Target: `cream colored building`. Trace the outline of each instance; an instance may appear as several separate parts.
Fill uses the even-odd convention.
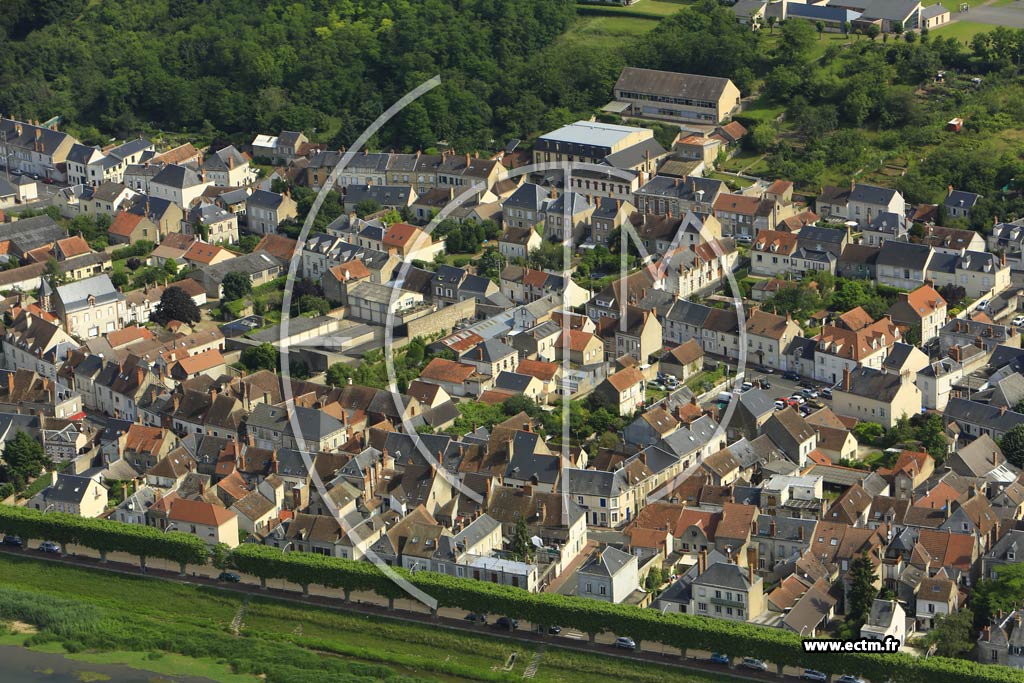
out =
[[[913,417],[922,411],[922,396],[912,377],[893,374],[870,368],[862,367],[853,371],[845,370],[842,382],[833,389],[832,409],[837,415],[856,418],[862,421],[878,423],[887,428],[892,428],[901,417]]]
[[[714,125],[731,116],[740,107],[741,93],[731,80],[724,78],[638,68],[625,67],[613,89],[617,105],[625,104],[622,114],[627,116]]]
[[[106,488],[92,478],[60,473],[47,473],[42,476],[56,477],[52,484],[44,489],[29,502],[28,507],[42,511],[48,510],[92,518],[98,517],[106,511],[108,497]]]

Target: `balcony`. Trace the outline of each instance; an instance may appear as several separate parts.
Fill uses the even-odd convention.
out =
[[[743,608],[747,605],[745,602],[737,600],[731,600],[724,598],[709,597],[709,602],[714,605],[718,605],[726,607]]]

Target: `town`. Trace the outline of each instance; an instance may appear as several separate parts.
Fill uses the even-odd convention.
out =
[[[36,523],[71,516],[189,536],[232,561],[187,570],[226,584],[267,582],[245,570],[253,552],[340,559],[516,589],[781,631],[799,638],[896,642],[901,653],[1024,669],[1024,347],[1024,217],[999,216],[983,232],[968,227],[983,195],[947,185],[941,203],[911,202],[897,188],[856,178],[806,194],[796,180],[724,170],[729,161],[747,153],[755,132],[741,122],[746,94],[729,78],[626,66],[599,111],[498,150],[331,148],[311,130],[254,131],[236,145],[160,144],[142,136],[93,147],[62,130],[60,113],[45,121],[0,115],[0,288],[3,331],[0,389],[0,498]],[[874,37],[943,26],[951,17],[942,4],[739,1],[736,21],[757,29],[796,18],[818,23],[818,30]],[[48,561],[107,560],[104,548],[17,533],[22,517],[0,515],[4,552]],[[784,663],[722,643],[718,651],[690,648],[712,669],[782,673]],[[464,621],[511,631],[521,627],[513,615],[472,611]],[[558,640],[596,638],[565,623],[532,625]],[[615,630],[609,648],[641,654],[648,639]],[[786,672],[804,680],[829,681],[809,664]],[[858,683],[871,675],[850,669],[834,680]],[[956,118],[944,125],[951,137],[965,124]]]

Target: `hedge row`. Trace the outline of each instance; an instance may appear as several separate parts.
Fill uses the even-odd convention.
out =
[[[0,532],[19,536],[26,543],[31,539],[49,540],[63,545],[71,544],[80,545],[98,551],[105,561],[108,552],[124,552],[138,556],[144,565],[146,558],[160,558],[186,565],[202,565],[207,563],[209,556],[209,548],[203,540],[191,534],[173,532],[165,533],[155,528],[103,519],[86,518],[59,512],[46,513],[23,507],[0,505]]]
[[[696,649],[758,658],[779,665],[816,669],[831,674],[853,673],[880,683],[1020,683],[1020,674],[1008,668],[940,657],[920,658],[904,654],[804,653],[799,635],[783,630],[685,614],[664,614],[659,611],[548,593],[533,594],[516,588],[429,572],[412,573],[396,567],[392,571],[437,600],[438,606],[464,609],[470,612],[505,615],[540,625],[559,625],[590,634],[608,632],[685,649]],[[44,514],[24,508],[0,506],[0,531],[23,537],[84,545],[100,552],[123,551],[143,557],[158,557],[184,564],[205,565],[210,553],[204,541],[184,533],[163,533],[153,528],[105,520],[87,519],[59,513]],[[286,553],[268,546],[245,544],[231,551],[230,562],[236,569],[264,580],[282,579],[307,588],[313,584],[349,592],[372,592],[389,599],[402,597],[406,592],[375,564],[305,553]]]

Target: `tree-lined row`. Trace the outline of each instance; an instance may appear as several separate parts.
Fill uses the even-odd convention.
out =
[[[534,594],[516,588],[429,572],[412,573],[397,567],[392,572],[436,600],[438,607],[458,608],[477,613],[499,614],[541,625],[559,625],[595,636],[604,632],[626,635],[639,642],[652,641],[679,648],[684,654],[689,649],[725,652],[730,655],[755,657],[783,666],[812,668],[834,674],[856,673],[879,683],[1017,683],[1020,675],[1008,668],[938,657],[923,659],[904,654],[879,655],[854,653],[826,655],[804,653],[799,635],[782,630],[685,614],[664,614],[659,611],[548,593]],[[211,554],[206,544],[195,536],[106,520],[92,519],[0,505],[0,532],[19,535],[22,539],[43,539],[93,548],[104,558],[108,552],[121,551],[145,557],[157,557],[180,563],[181,567],[207,564]],[[353,592],[373,592],[392,601],[407,594],[385,571],[370,563],[303,553],[284,553],[279,549],[247,543],[225,555],[218,553],[217,565],[227,564],[262,581],[281,579],[304,587],[318,585],[342,591],[347,600]]]
[[[178,563],[183,574],[187,565],[205,565],[209,557],[209,549],[205,542],[194,535],[172,531],[167,533],[155,528],[103,519],[86,518],[70,514],[52,511],[48,512],[13,506],[0,506],[0,532],[20,537],[26,543],[32,539],[52,541],[64,547],[70,544],[88,547],[98,552],[104,562],[109,552],[123,552],[138,556],[144,569],[147,558],[159,558]]]

